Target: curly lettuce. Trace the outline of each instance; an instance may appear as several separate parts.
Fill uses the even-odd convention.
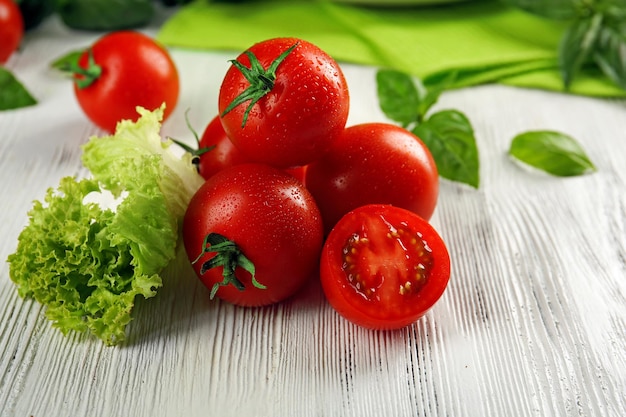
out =
[[[113,136],[93,137],[83,146],[82,162],[92,175],[86,178],[64,177],[56,189],[49,188],[43,202],[36,201],[28,214],[29,222],[19,235],[16,251],[8,257],[11,278],[21,297],[34,299],[46,307],[45,314],[64,334],[75,331],[92,333],[108,345],[118,345],[126,339],[126,325],[132,320],[131,313],[137,296],[152,298],[162,284],[161,271],[176,257],[180,223],[190,199],[203,181],[192,163],[192,156],[188,153],[177,156],[171,147],[173,141],[161,139],[160,133],[163,111],[162,107],[152,112],[139,108],[140,117],[136,122],[121,121]]]

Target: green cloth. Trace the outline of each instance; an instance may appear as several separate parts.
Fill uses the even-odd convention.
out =
[[[459,87],[489,83],[497,83],[559,91],[563,89],[557,62],[557,46],[565,28],[564,23],[545,20],[505,5],[496,0],[472,0],[429,6],[397,7],[369,7],[323,0],[261,0],[230,3],[218,3],[200,0],[183,7],[164,24],[158,34],[158,39],[167,46],[217,50],[232,50],[235,56],[255,43],[274,37],[285,36],[297,37],[312,42],[340,61],[397,69],[414,75],[429,83],[444,78],[452,72],[457,74],[455,87]],[[626,92],[598,73],[583,73],[574,82],[570,91],[577,94],[610,97],[626,97]]]

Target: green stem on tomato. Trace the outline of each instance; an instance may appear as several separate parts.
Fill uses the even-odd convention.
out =
[[[278,67],[290,53],[294,50],[298,44],[297,42],[276,58],[270,65],[267,70],[263,68],[257,57],[250,51],[244,51],[250,61],[250,68],[245,66],[235,59],[230,61],[244,76],[251,85],[232,101],[222,113],[221,116],[224,116],[236,107],[246,102],[250,102],[245,111],[241,126],[244,127],[247,121],[250,112],[252,108],[259,100],[273,89],[276,76],[276,71]]]
[[[72,62],[70,60],[68,69],[74,76],[75,82],[79,89],[83,89],[88,87],[100,77],[102,73],[102,67],[97,64],[94,59],[92,50],[88,48],[88,64],[87,68],[81,67],[78,63],[78,61]]]
[[[88,64],[87,68],[83,68],[79,63],[80,60],[85,51],[83,50],[70,52],[54,61],[51,65],[54,68],[62,72],[67,73],[72,77],[78,88],[83,89],[87,87],[97,80],[102,74],[102,67],[96,63],[91,49],[87,49],[88,57]]]
[[[192,147],[181,141],[175,138],[169,137],[170,140],[179,146],[184,150],[192,155],[194,164],[198,165],[199,159],[200,156],[214,149],[217,145],[208,146],[200,148],[200,139],[198,134],[189,121],[188,115],[189,109],[185,113],[185,117],[186,125],[193,135],[195,139],[196,143],[196,148]]]
[[[210,233],[204,238],[202,250],[200,254],[191,264],[196,264],[205,253],[215,253],[215,255],[202,264],[200,272],[201,275],[211,269],[219,266],[223,267],[223,280],[213,285],[210,295],[210,299],[214,298],[216,293],[221,286],[232,285],[241,291],[245,290],[244,284],[236,277],[235,272],[236,268],[240,267],[250,273],[253,286],[260,289],[266,289],[266,286],[258,282],[255,277],[255,266],[243,253],[236,243],[217,233]]]

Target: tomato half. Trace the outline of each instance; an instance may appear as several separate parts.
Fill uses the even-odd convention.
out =
[[[0,0],[0,64],[4,64],[18,47],[22,39],[24,32],[24,22],[18,5],[12,0]]]
[[[317,271],[323,239],[323,227],[320,214],[313,198],[300,181],[279,169],[259,164],[240,164],[225,169],[210,177],[191,199],[183,223],[183,239],[186,251],[200,280],[212,291],[212,295],[237,305],[256,306],[272,304],[283,300],[292,295]],[[219,246],[233,252],[225,253],[216,251]],[[254,264],[254,274],[245,267]],[[214,267],[207,268],[210,262],[217,262]],[[223,258],[233,255],[229,260]]]
[[[407,130],[395,125],[384,123],[367,123],[348,127],[324,156],[313,162],[307,167],[305,183],[315,198],[321,210],[327,233],[343,215],[360,206],[368,204],[389,204],[411,210],[427,220],[432,216],[437,203],[439,182],[437,168],[431,153],[420,139]]]
[[[177,104],[179,93],[179,78],[177,69],[167,50],[150,37],[141,33],[132,31],[117,31],[105,35],[97,40],[90,49],[84,52],[80,58],[79,65],[83,70],[94,71],[96,65],[101,69],[86,75],[84,71],[75,75],[74,90],[78,101],[85,114],[99,127],[111,133],[115,131],[115,127],[120,120],[136,120],[139,116],[136,110],[137,105],[152,111],[165,103],[164,120],[171,114]],[[84,80],[88,85],[82,86]]]
[[[325,153],[345,127],[349,110],[349,96],[347,83],[340,67],[335,60],[318,47],[304,40],[292,38],[275,38],[255,44],[237,58],[224,77],[219,94],[219,110],[225,130],[237,147],[253,161],[266,163],[281,168],[305,165]],[[230,108],[243,93],[249,94],[252,88],[252,97]],[[279,62],[275,69],[271,66]]]
[[[429,223],[414,213],[404,209],[387,205],[366,205],[346,214],[329,234],[323,249],[320,267],[321,281],[324,292],[331,306],[345,318],[363,327],[375,329],[396,329],[412,324],[429,310],[443,294],[450,278],[450,258],[443,240]]]

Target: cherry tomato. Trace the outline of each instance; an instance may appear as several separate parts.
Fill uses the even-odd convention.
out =
[[[24,22],[18,5],[12,0],[0,0],[0,64],[4,64],[12,54],[18,47],[22,39],[24,32]]]
[[[431,153],[421,140],[407,130],[391,124],[381,123],[368,123],[348,127],[324,156],[307,166],[305,183],[315,198],[322,213],[327,233],[344,214],[362,205],[379,203],[395,205],[413,211],[427,220],[431,217],[436,206],[438,195],[438,172]]]
[[[322,287],[330,304],[340,314],[355,324],[371,329],[397,329],[411,324],[428,311],[443,294],[450,278],[450,259],[446,246],[437,232],[427,221],[410,211],[389,205],[366,205],[348,213],[342,218],[328,236],[321,255],[320,272]]]
[[[200,137],[198,148],[201,152],[198,158],[198,169],[203,178],[208,179],[216,173],[228,167],[239,164],[252,162],[240,151],[235,146],[227,135],[222,126],[219,116],[215,116],[210,122],[205,129],[201,138]],[[288,168],[283,170],[304,183],[305,172],[306,166],[298,166],[300,167]]]
[[[312,197],[300,181],[280,170],[263,164],[241,164],[224,169],[208,179],[192,198],[183,221],[183,241],[188,256],[200,280],[211,290],[211,294],[236,305],[251,306],[267,305],[283,300],[292,295],[317,271],[323,239],[323,227],[319,211]]]
[[[210,122],[205,129],[200,139],[198,148],[201,150],[208,149],[199,156],[198,169],[203,178],[207,179],[225,168],[235,165],[250,162],[249,159],[238,150],[227,135],[222,126],[219,116],[215,116]]]
[[[224,78],[219,93],[219,110],[225,130],[237,147],[253,161],[266,163],[281,168],[305,165],[321,156],[341,133],[346,124],[349,108],[349,96],[347,84],[341,69],[335,60],[315,45],[303,40],[292,38],[274,38],[255,44],[233,61]]]
[[[179,92],[179,78],[177,69],[167,50],[151,38],[138,32],[130,31],[118,31],[109,33],[97,40],[91,48],[83,53],[78,63],[83,70],[75,74],[74,90],[78,101],[85,114],[99,127],[112,133],[119,121],[124,119],[135,120],[139,117],[135,107],[140,106],[152,111],[165,103],[164,120],[171,114],[177,104]]]

